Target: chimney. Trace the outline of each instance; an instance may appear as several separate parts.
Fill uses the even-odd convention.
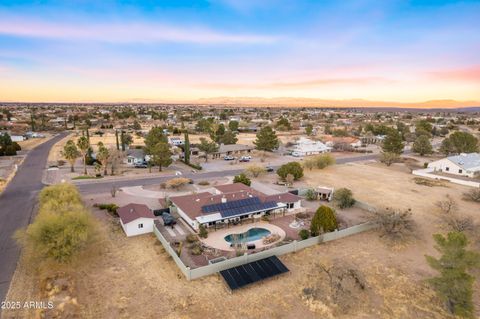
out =
[[[227,198],[226,197],[222,197],[221,200],[222,203],[226,203],[227,202]]]

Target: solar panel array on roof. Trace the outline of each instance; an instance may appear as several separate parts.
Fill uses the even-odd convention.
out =
[[[238,289],[250,284],[284,273],[288,272],[289,270],[278,258],[277,256],[272,256],[267,258],[252,262],[225,270],[219,272],[220,273],[232,291],[233,290]]]
[[[202,207],[202,212],[205,213],[210,213],[223,211],[231,209],[238,208],[245,206],[248,206],[256,204],[261,204],[260,198],[256,197],[251,197],[249,198],[221,203],[216,204],[206,205]]]
[[[247,213],[261,211],[275,208],[278,206],[276,202],[267,202],[263,203],[259,202],[261,203],[256,203],[251,205],[238,207],[230,208],[231,209],[220,210],[220,213],[222,217],[228,217],[245,214]]]

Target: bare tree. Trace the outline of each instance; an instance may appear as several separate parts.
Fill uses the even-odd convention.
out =
[[[443,223],[452,230],[455,231],[461,232],[469,230],[474,230],[475,226],[473,219],[469,216],[463,216],[459,213],[457,204],[453,198],[449,195],[447,195],[445,200],[439,201],[435,204],[440,212],[440,217]]]
[[[391,240],[396,241],[406,240],[409,236],[413,235],[415,228],[415,223],[412,217],[411,209],[401,210],[388,207],[382,210],[373,211],[370,219],[378,228],[381,233],[381,237],[385,237]]]
[[[116,173],[115,172],[122,162],[124,155],[125,154],[121,151],[114,148],[112,148],[108,151],[111,155],[110,159],[111,171],[111,175],[113,175]]]
[[[466,200],[475,202],[480,203],[480,188],[476,189],[473,189],[468,192],[463,194],[464,197],[462,197]]]

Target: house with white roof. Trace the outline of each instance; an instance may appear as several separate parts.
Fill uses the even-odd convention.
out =
[[[319,141],[315,141],[304,137],[301,137],[297,142],[293,149],[292,153],[292,156],[299,157],[319,154],[323,153],[330,152],[332,148]]]
[[[449,174],[468,177],[472,178],[480,174],[480,153],[462,153],[458,155],[451,156],[432,162],[428,164],[428,168],[432,168],[434,172],[441,172]]]

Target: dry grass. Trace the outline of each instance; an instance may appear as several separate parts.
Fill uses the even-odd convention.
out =
[[[104,238],[99,245],[102,254],[94,254],[84,262],[73,266],[68,274],[75,282],[81,318],[306,318],[449,318],[432,291],[424,284],[424,279],[434,274],[425,261],[424,254],[435,255],[431,234],[438,231],[437,218],[432,212],[433,204],[448,193],[455,198],[460,196],[466,189],[459,185],[453,185],[449,188],[430,188],[415,184],[410,175],[387,168],[356,164],[329,167],[323,170],[314,170],[305,178],[308,183],[350,188],[358,199],[379,206],[387,206],[412,209],[413,217],[420,226],[420,234],[413,243],[400,247],[386,245],[375,232],[366,233],[306,249],[280,257],[291,271],[287,274],[230,294],[220,276],[214,275],[190,282],[185,280],[173,261],[153,235],[126,238],[118,225],[103,213],[96,212],[102,221]],[[356,266],[364,278],[367,289],[354,295],[357,301],[353,307],[345,310],[330,297],[327,275],[320,271],[319,264],[331,264],[338,261]],[[12,300],[20,298],[33,298],[41,278],[33,276],[22,260],[16,272],[8,298]],[[475,212],[473,203],[461,201],[458,206],[461,211]],[[320,292],[314,297],[306,295],[304,289],[314,287]],[[478,283],[475,287],[475,304],[479,308]],[[10,312],[8,318],[18,318],[15,313]]]

